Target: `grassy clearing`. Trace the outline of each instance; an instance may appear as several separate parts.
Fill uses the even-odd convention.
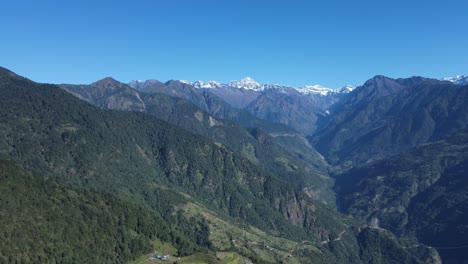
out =
[[[193,255],[181,258],[177,263],[186,264],[216,264],[220,263],[216,257],[215,253],[198,253]]]
[[[217,252],[215,253],[212,252],[208,253],[200,253],[190,256],[179,259],[177,263],[186,264],[242,264],[250,262],[248,259],[234,252]]]
[[[220,251],[234,251],[245,256],[254,256],[268,262],[275,263],[282,261],[285,263],[299,263],[299,259],[294,256],[294,252],[299,249],[307,248],[320,253],[320,250],[312,245],[307,245],[286,239],[272,236],[252,226],[241,227],[233,224],[222,219],[214,212],[198,204],[189,203],[181,209],[189,216],[200,215],[205,218],[210,227],[210,240],[215,248]],[[226,258],[227,263],[236,263],[234,255]]]
[[[217,255],[218,259],[220,259],[222,264],[243,264],[247,262],[248,262],[248,260],[240,255],[234,252],[219,252],[215,255]]]

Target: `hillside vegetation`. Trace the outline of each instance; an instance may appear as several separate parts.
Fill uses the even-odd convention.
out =
[[[389,233],[360,227],[358,223],[319,201],[312,199],[309,193],[226,146],[194,134],[149,115],[135,111],[103,110],[73,96],[54,85],[35,83],[0,68],[0,160],[6,160],[2,174],[5,191],[1,193],[3,223],[0,233],[3,237],[2,260],[72,263],[76,261],[113,263],[127,261],[154,250],[154,243],[158,241],[171,244],[177,251],[177,257],[193,257],[200,253],[213,257],[213,252],[226,250],[226,240],[218,236],[223,232],[240,238],[238,246],[231,246],[228,250],[259,263],[274,263],[284,258],[284,252],[290,252],[290,258],[302,263],[388,263],[396,261],[403,263],[425,263],[438,257],[434,250],[426,249],[415,254],[406,243]],[[248,245],[251,241],[271,238],[276,250]],[[264,143],[270,139],[259,131],[252,131],[252,135]],[[239,235],[237,230],[246,230],[249,234]],[[109,226],[101,226],[107,221],[111,222]],[[224,227],[217,231],[215,225]]]

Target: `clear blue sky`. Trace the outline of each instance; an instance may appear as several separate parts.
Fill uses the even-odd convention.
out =
[[[0,44],[0,65],[36,81],[55,83],[90,83],[109,75],[123,82],[138,79],[156,78],[162,81],[172,79],[228,81],[250,76],[262,83],[273,83],[294,85],[319,84],[334,88],[346,84],[358,84],[378,74],[396,77],[419,75],[438,78],[468,73],[468,1],[376,0],[369,1],[349,0],[338,1],[286,0],[155,0],[151,1],[47,0],[7,0],[2,2],[0,10],[1,35]]]

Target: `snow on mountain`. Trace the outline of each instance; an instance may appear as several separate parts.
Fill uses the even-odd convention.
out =
[[[243,89],[257,91],[261,91],[273,89],[281,90],[294,89],[299,92],[303,94],[315,94],[326,95],[330,93],[337,93],[335,92],[343,93],[347,93],[353,90],[355,86],[350,86],[350,85],[342,87],[339,89],[335,90],[318,85],[304,86],[305,87],[295,88],[288,86],[273,84],[260,84],[250,77],[246,77],[240,80],[236,80],[232,81],[227,84],[222,84],[215,81],[211,81],[207,82],[199,81],[191,83],[194,87],[204,89],[222,88],[231,87],[239,89]]]
[[[324,87],[320,85],[309,85],[297,89],[300,93],[305,94],[317,94],[324,95],[324,96],[330,93],[333,93],[334,91],[333,89]]]
[[[202,89],[229,88],[229,87],[233,88],[249,90],[258,91],[262,91],[268,89],[282,89],[288,86],[284,86],[273,84],[267,84],[269,85],[260,84],[250,77],[246,77],[240,80],[234,80],[226,84],[221,83],[216,81],[207,81],[209,82],[198,81],[190,83],[192,85],[196,88]]]
[[[330,95],[328,94],[344,93],[348,93],[352,91],[357,87],[355,86],[349,85],[341,87],[337,89],[333,89],[324,87],[320,85],[311,85],[307,86],[301,87],[297,89],[300,93],[305,94],[319,94],[323,96]]]
[[[336,92],[341,93],[349,93],[353,91],[357,86],[350,85],[346,85],[346,86],[341,87],[335,90]]]
[[[352,91],[355,87],[350,85],[344,86],[337,89],[333,89],[324,87],[320,85],[311,85],[295,88],[288,86],[273,84],[260,84],[250,77],[246,77],[240,80],[234,80],[226,84],[221,83],[217,81],[206,81],[208,82],[200,81],[192,82],[185,80],[181,80],[178,82],[191,85],[199,89],[210,89],[233,88],[242,89],[255,91],[259,92],[267,90],[274,89],[280,90],[286,92],[290,89],[294,89],[300,93],[308,95],[311,94],[316,94],[324,96],[331,94],[340,93],[348,93]],[[154,80],[142,81],[139,80],[130,82],[129,85],[134,88],[138,88],[142,85],[149,81],[153,81]]]
[[[241,88],[251,90],[264,90],[261,88],[265,88],[260,84],[251,78],[249,77],[245,77],[244,79],[231,81],[228,85],[229,86],[237,88]]]
[[[211,81],[205,82],[201,81],[197,81],[189,84],[193,85],[195,88],[202,89],[208,89],[221,88],[223,85],[220,83],[216,81]]]
[[[179,80],[179,82],[190,85],[191,85],[193,84],[189,81],[185,80]]]
[[[441,79],[444,81],[449,81],[457,85],[468,85],[468,76],[462,75],[458,75],[454,77],[449,77]]]

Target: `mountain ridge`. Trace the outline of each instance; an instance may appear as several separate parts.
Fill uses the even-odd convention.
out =
[[[465,102],[468,91],[462,87],[446,82],[418,77],[403,79],[392,79],[379,76],[366,82],[362,87],[355,90],[350,98],[344,102],[342,106],[327,124],[315,134],[312,140],[314,146],[335,165],[339,160],[351,162],[347,165],[357,162],[365,162],[371,158],[378,158],[384,155],[395,154],[399,151],[421,144],[438,137],[449,131],[466,127],[468,107]]]
[[[250,77],[245,77],[244,79],[231,81],[227,83],[223,83],[213,80],[205,82],[203,81],[198,81],[192,82],[184,80],[177,80],[185,84],[191,85],[199,89],[223,89],[232,88],[255,91],[256,92],[261,92],[265,90],[272,89],[278,89],[293,88],[301,93],[306,94],[315,94],[326,95],[330,93],[346,93],[350,92],[358,86],[348,85],[342,86],[336,89],[329,88],[319,85],[307,85],[295,88],[291,86],[287,85],[271,84],[260,84]],[[155,79],[150,79],[146,81],[131,81],[128,85],[133,88],[139,89],[140,86],[146,82],[154,80]]]
[[[302,161],[285,151],[275,139],[266,133],[262,138],[269,138],[268,143],[259,141],[250,130],[242,127],[228,120],[219,119],[198,108],[187,100],[160,93],[145,94],[119,83],[113,83],[114,87],[107,86],[98,94],[92,92],[96,89],[96,83],[87,86],[61,85],[61,88],[101,108],[143,112],[169,122],[196,134],[205,136],[228,147],[269,170],[274,171],[279,175],[283,175],[285,179],[300,185],[304,188],[308,188],[315,196],[327,203],[333,203],[331,191],[326,188],[318,187],[330,185],[325,178],[326,173],[325,164],[320,165],[320,159],[313,160],[304,156]],[[124,103],[118,104],[102,104],[111,100]],[[142,107],[135,109],[129,106],[138,104],[141,100]],[[93,95],[93,98],[85,98],[87,95]],[[305,160],[309,164],[313,164],[318,166],[306,165]],[[255,132],[263,129],[255,128]]]
[[[280,89],[286,87],[293,88],[305,94],[311,93],[325,95],[329,93],[347,93],[362,85],[344,85],[334,89],[323,86],[319,84],[310,85],[306,85],[295,87],[289,85],[271,84],[260,84],[250,77],[244,77],[243,79],[235,80],[225,83],[213,80],[207,81],[195,81],[193,82],[185,80],[177,80],[180,82],[191,85],[199,89],[219,89],[231,87],[233,88],[256,91],[258,92],[267,89]],[[448,81],[458,85],[468,85],[468,75],[457,75],[452,77],[447,77],[438,79],[442,81]],[[149,79],[145,81],[139,80],[134,80],[128,83],[129,86],[133,88],[139,89],[140,85],[146,82],[161,82],[154,79]],[[372,79],[376,77],[382,77],[392,79],[383,75],[375,75]],[[401,79],[417,78],[421,76],[412,76],[414,77],[402,78]]]

